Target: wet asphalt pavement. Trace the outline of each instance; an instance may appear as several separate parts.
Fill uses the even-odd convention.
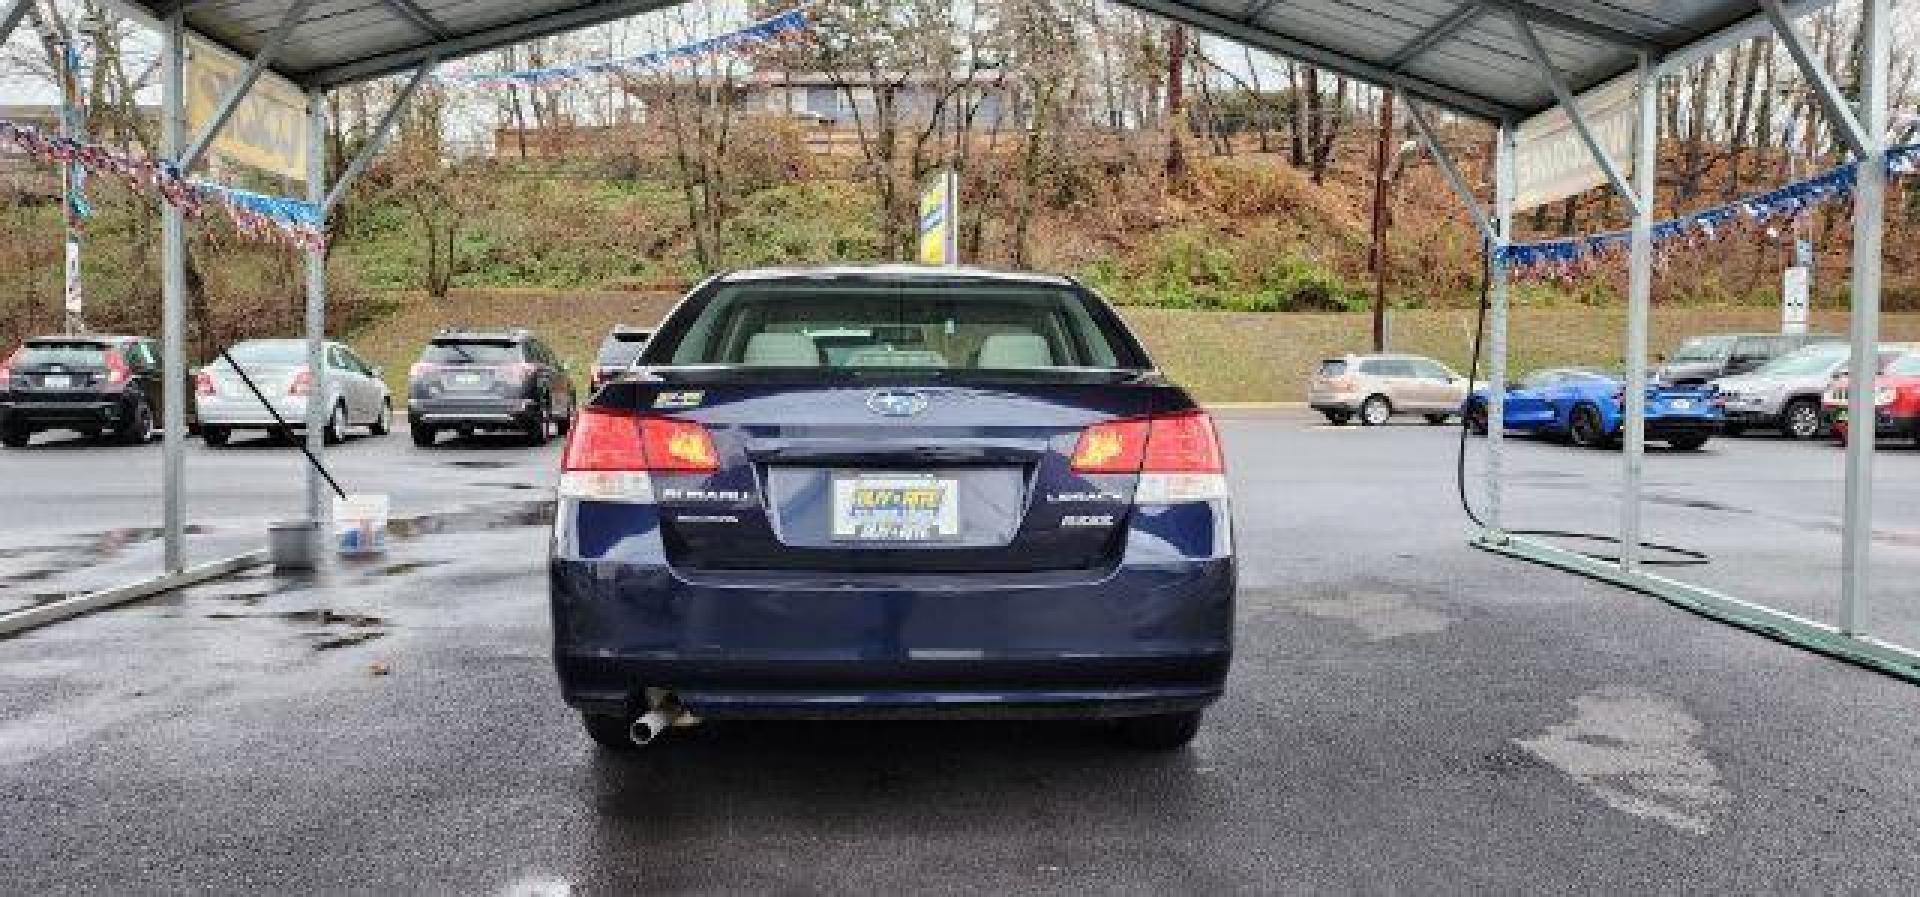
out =
[[[296,580],[262,570],[0,641],[0,886],[14,893],[238,892],[614,893],[632,891],[1345,892],[1916,891],[1920,880],[1920,688],[1710,623],[1640,596],[1467,549],[1450,479],[1451,433],[1422,426],[1331,430],[1295,413],[1223,413],[1236,487],[1243,586],[1234,681],[1191,750],[1158,756],[1115,749],[1096,727],[1070,724],[706,724],[626,761],[598,756],[558,699],[547,657],[542,524],[555,451],[489,445],[420,452],[398,437],[352,443],[338,457],[353,488],[393,493],[400,526],[388,556]],[[1838,454],[1828,447],[1749,439],[1716,443],[1703,455],[1649,457],[1650,535],[1713,550],[1717,561],[1684,577],[1822,607],[1837,546]],[[69,575],[6,579],[50,562],[29,550],[67,544],[59,565],[86,558],[98,533],[152,523],[158,450],[59,448],[0,455],[0,599]],[[1612,529],[1619,456],[1523,441],[1512,450],[1511,524]],[[217,454],[194,445],[195,521],[236,542],[299,504],[292,452],[258,447]],[[1885,594],[1911,605],[1920,526],[1920,451],[1882,458],[1879,577]],[[153,550],[138,533],[110,550],[124,560]],[[1887,626],[1908,626],[1909,609],[1884,609]]]

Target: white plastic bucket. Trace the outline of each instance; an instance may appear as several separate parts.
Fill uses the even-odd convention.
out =
[[[383,552],[386,547],[389,512],[389,496],[382,494],[350,494],[342,498],[336,498],[333,507],[334,532],[338,552],[343,555],[357,555]]]

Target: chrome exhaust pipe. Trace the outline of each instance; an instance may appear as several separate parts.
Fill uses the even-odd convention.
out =
[[[660,709],[654,709],[637,717],[630,726],[629,737],[636,746],[646,746],[651,743],[672,724],[674,715]]]

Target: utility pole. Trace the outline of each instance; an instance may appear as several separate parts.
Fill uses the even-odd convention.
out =
[[[82,229],[88,210],[83,197],[85,170],[77,160],[61,166],[62,205],[65,225],[63,310],[65,333],[85,332],[83,290],[80,265]],[[61,97],[60,136],[78,141],[86,139],[79,105],[78,74],[80,59],[78,47],[57,9],[47,10],[35,1],[32,14],[59,83]]]
[[[1380,119],[1376,150],[1372,215],[1372,244],[1369,256],[1369,267],[1374,275],[1375,291],[1372,313],[1372,352],[1387,352],[1385,245],[1388,223],[1387,191],[1390,149],[1394,118],[1395,92],[1391,89],[1383,88],[1380,106]]]

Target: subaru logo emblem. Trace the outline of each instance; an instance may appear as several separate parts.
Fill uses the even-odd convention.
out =
[[[928,406],[928,400],[923,394],[910,391],[880,391],[870,395],[866,403],[870,410],[879,415],[893,417],[909,417],[922,413]]]

